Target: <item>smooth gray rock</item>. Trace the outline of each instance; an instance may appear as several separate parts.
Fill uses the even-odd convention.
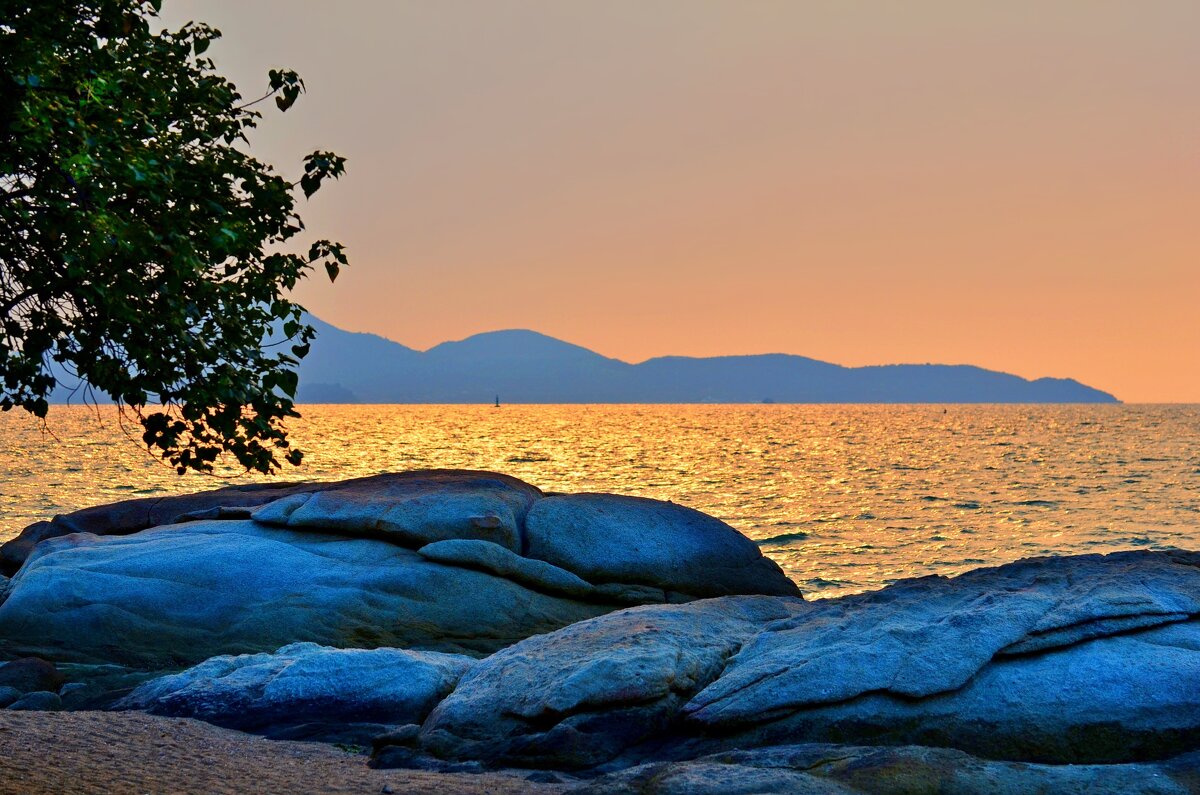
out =
[[[768,793],[783,795],[858,795],[864,792],[808,773],[802,770],[779,767],[760,767],[744,764],[733,764],[704,760],[682,763],[652,763],[603,777],[596,781],[567,790],[574,795],[624,795],[631,792],[640,795],[764,795]]]
[[[686,699],[718,675],[730,654],[768,623],[808,609],[806,603],[794,598],[747,596],[698,601],[683,605],[646,606],[627,609],[524,641],[484,659],[465,676],[453,693],[436,707],[422,728],[421,745],[440,757],[532,766],[583,768],[604,762],[670,725]]]
[[[26,694],[8,705],[6,709],[18,711],[22,710],[29,711],[57,711],[62,709],[62,702],[57,693],[46,691],[35,691]]]
[[[240,485],[193,494],[141,498],[85,508],[71,513],[55,516],[52,521],[36,522],[28,526],[15,538],[0,545],[0,571],[10,575],[21,566],[37,544],[44,540],[74,533],[91,533],[97,535],[123,535],[156,526],[177,523],[187,516],[195,516],[235,506],[254,506],[274,501],[297,490],[312,491],[328,484],[269,483]]]
[[[533,505],[525,521],[528,548],[525,554],[568,570],[594,584],[614,582],[645,585],[699,597],[707,597],[750,593],[793,596],[800,592],[775,563],[762,555],[757,545],[718,519],[683,506],[643,498],[605,494],[575,494],[546,497]]]
[[[475,654],[489,653],[534,634],[545,632],[609,611],[611,607],[545,594],[481,571],[435,563],[406,548],[384,541],[275,528],[245,521],[201,521],[157,528],[125,536],[71,535],[42,542],[20,570],[0,611],[0,645],[7,654],[34,654],[68,662],[111,663],[158,669],[194,664],[213,656],[274,650],[294,642],[308,641],[341,648],[400,647]]]
[[[268,651],[301,640],[348,648],[388,646],[485,654],[526,637],[606,612],[621,604],[685,602],[704,592],[795,593],[795,586],[745,538],[717,520],[672,504],[602,495],[546,500],[538,489],[503,474],[453,470],[423,470],[331,483],[292,484],[272,489],[236,489],[150,501],[132,501],[72,514],[28,531],[10,552],[24,562],[0,602],[0,654],[44,653],[62,661],[153,669],[188,665],[216,655]],[[562,552],[573,545],[583,545],[572,558],[583,571],[521,551]],[[536,545],[526,538],[527,518],[543,502],[554,503],[541,524],[534,522]],[[147,528],[144,523],[167,514],[184,521]],[[64,527],[91,528],[97,531],[60,534]]]
[[[431,714],[421,730],[421,747],[442,758],[498,764],[610,769],[643,761],[675,759],[729,748],[800,742],[913,743],[958,748],[991,758],[1061,763],[1116,763],[1155,759],[1200,748],[1200,620],[1191,620],[1200,590],[1195,554],[1164,552],[1025,561],[957,577],[906,581],[877,593],[810,603],[780,597],[725,597],[678,606],[653,606],[620,611],[523,642],[483,660]]]
[[[342,481],[256,484],[237,485],[201,493],[141,498],[86,508],[26,527],[18,537],[0,545],[0,572],[11,574],[21,566],[37,544],[46,539],[82,532],[98,535],[124,535],[150,528],[189,521],[225,518],[246,518],[259,507],[271,503],[295,506],[295,501],[279,502],[285,498],[300,495],[310,498],[314,494],[329,490],[347,492],[346,500],[322,504],[328,505],[361,503],[366,495],[406,494],[411,498],[434,482],[457,492],[460,498],[471,489],[470,483],[479,484],[481,496],[503,493],[510,495],[500,501],[508,505],[520,505],[522,493],[533,500],[541,494],[538,490],[513,478],[492,473],[458,470],[427,470],[384,474]],[[371,516],[359,506],[361,522],[350,521],[351,507],[340,516],[349,529],[365,533],[377,532],[370,524]],[[460,500],[458,504],[469,509],[463,516],[449,516],[448,521],[456,527],[471,526],[470,519],[476,517],[469,500]],[[396,517],[383,516],[381,533],[389,532]],[[436,509],[425,517],[425,522],[437,522]],[[420,509],[410,505],[410,515],[420,515]],[[479,516],[484,525],[491,521]]]
[[[572,789],[573,795],[603,795],[636,792],[646,795],[697,795],[735,793],[851,792],[878,795],[909,795],[913,793],[938,793],[942,795],[1028,795],[1032,793],[1078,794],[1087,793],[1141,793],[1145,795],[1188,795],[1200,787],[1200,755],[1194,754],[1159,763],[1112,765],[1048,765],[982,760],[957,750],[911,746],[889,747],[807,744],[729,752],[681,762],[651,763],[601,777]],[[818,783],[834,789],[819,790]]]
[[[4,708],[21,698],[23,692],[16,688],[5,685],[0,685],[0,709]]]
[[[1094,639],[1040,654],[998,658],[959,690],[919,699],[900,698],[884,693],[868,694],[845,702],[802,709],[777,720],[755,725],[727,738],[730,746],[748,746],[786,742],[852,742],[905,743],[957,748],[989,758],[1063,764],[1124,763],[1158,759],[1200,749],[1200,620],[1106,638]],[[773,711],[760,700],[766,720]]]
[[[436,562],[479,569],[500,576],[542,592],[558,594],[581,599],[590,599],[598,597],[597,589],[571,572],[541,561],[523,557],[499,545],[486,541],[462,539],[453,539],[431,543],[420,548],[417,553],[425,558]]]
[[[960,689],[995,657],[1040,651],[1135,629],[1180,621],[1200,613],[1200,554],[1182,552],[1133,552],[1025,560],[995,568],[979,569],[954,578],[928,577],[905,581],[873,593],[813,603],[813,609],[774,626],[751,641],[735,657],[720,678],[695,697],[685,708],[692,719],[708,727],[726,727],[755,722],[876,692],[913,699]]]
[[[400,544],[414,547],[449,539],[470,539],[488,541],[518,553],[522,550],[521,527],[531,506],[543,496],[538,489],[512,477],[494,473],[447,470],[423,470],[346,482],[310,494],[296,493],[255,510],[251,517],[260,522],[292,528],[312,528],[352,535],[395,536]]]
[[[196,718],[227,727],[250,731],[315,723],[356,723],[409,724],[422,722],[436,703],[447,695],[475,660],[459,655],[385,648],[375,649],[335,649],[310,643],[288,645],[273,653],[215,657],[182,672],[145,682],[115,706],[119,709],[141,709],[155,714]]]

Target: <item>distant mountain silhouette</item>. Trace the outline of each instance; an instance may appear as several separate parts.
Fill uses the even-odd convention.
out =
[[[1118,402],[1114,396],[1070,379],[1044,378],[1031,381],[1017,376],[966,365],[893,365],[850,368],[793,355],[775,354],[699,358],[668,356],[633,365],[533,331],[507,330],[480,334],[420,352],[375,335],[347,332],[310,316],[319,333],[300,369],[299,402],[430,403],[488,403],[497,395],[507,403],[973,403],[1083,403]]]

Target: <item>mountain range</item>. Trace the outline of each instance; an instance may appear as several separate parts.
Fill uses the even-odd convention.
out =
[[[479,334],[460,341],[443,343],[423,352],[373,334],[348,332],[309,316],[318,333],[308,356],[301,363],[298,403],[487,403],[498,397],[504,403],[1080,403],[1118,402],[1114,396],[1071,379],[1041,378],[1034,380],[968,365],[912,364],[848,367],[794,355],[772,354],[699,358],[666,355],[633,365],[530,330],[507,330]]]

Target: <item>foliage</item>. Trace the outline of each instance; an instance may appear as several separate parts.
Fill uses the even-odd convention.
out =
[[[51,393],[63,372],[112,397],[141,421],[144,443],[182,472],[210,469],[223,451],[249,469],[268,473],[281,466],[277,454],[296,465],[303,454],[289,445],[282,422],[293,416],[298,364],[316,331],[303,321],[302,307],[284,297],[311,268],[323,266],[332,280],[347,262],[341,245],[320,239],[305,250],[292,241],[304,228],[295,208],[297,187],[307,197],[344,171],[344,159],[327,151],[306,157],[303,177],[294,185],[246,152],[247,135],[261,116],[254,106],[269,98],[286,111],[305,88],[292,71],[272,70],[267,95],[247,103],[204,54],[220,31],[194,22],[177,31],[152,32],[162,0],[0,0],[0,352],[0,409],[19,407],[45,418]],[[281,327],[288,340],[271,345]]]

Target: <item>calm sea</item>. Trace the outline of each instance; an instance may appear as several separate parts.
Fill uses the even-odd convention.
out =
[[[333,479],[414,468],[455,467],[503,471],[551,491],[608,491],[674,500],[720,517],[751,537],[811,596],[830,596],[875,588],[901,577],[956,572],[1028,556],[1177,546],[1200,548],[1200,406],[716,406],[304,406],[304,419],[293,423],[293,440],[309,454],[304,466],[277,479]],[[47,427],[16,411],[0,415],[0,541],[34,520],[94,504],[127,498],[210,489],[230,481],[201,476],[179,477],[140,448],[135,427],[123,431],[112,410],[54,407]]]

